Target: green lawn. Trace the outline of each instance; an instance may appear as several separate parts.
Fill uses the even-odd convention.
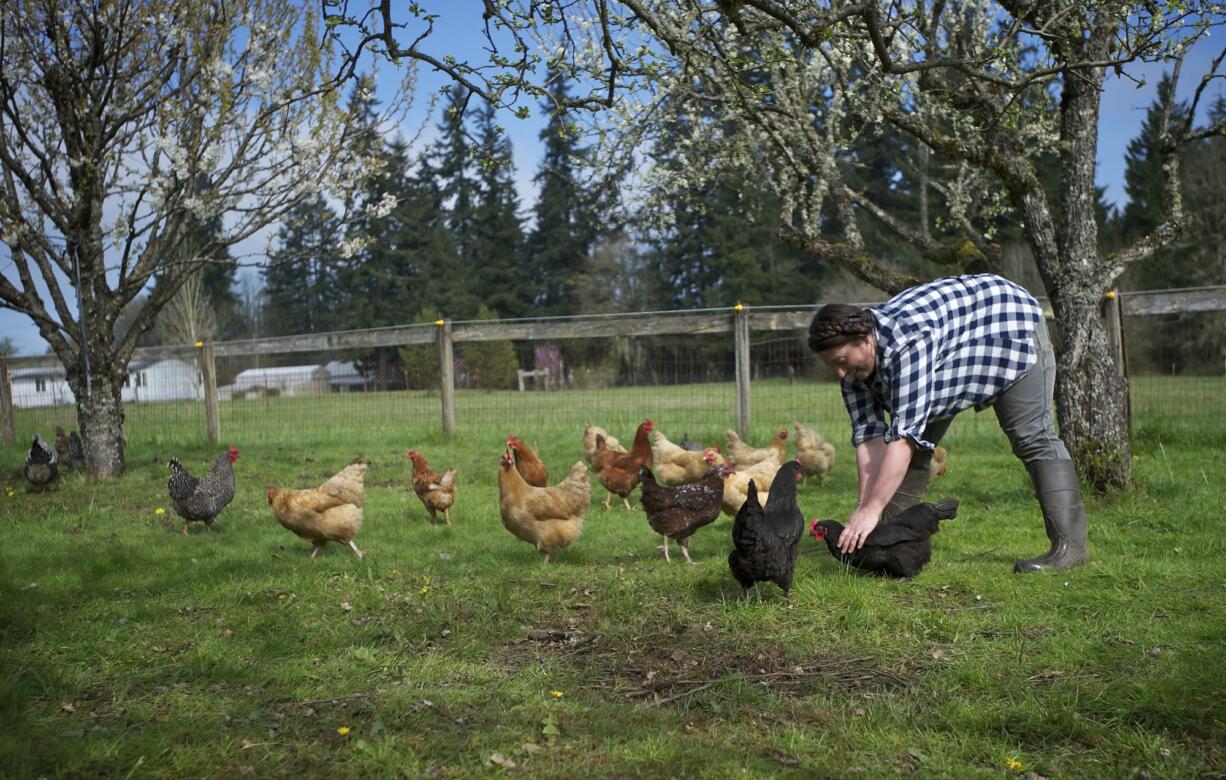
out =
[[[807,539],[790,599],[772,587],[746,600],[727,570],[730,521],[724,518],[697,534],[690,548],[698,565],[664,564],[641,511],[602,510],[598,485],[583,537],[548,564],[500,527],[495,473],[508,431],[536,442],[556,479],[578,458],[581,425],[598,421],[628,443],[635,423],[649,415],[668,436],[716,437],[733,422],[730,386],[545,393],[462,393],[455,439],[438,434],[438,396],[272,399],[223,405],[223,440],[239,446],[238,495],[210,533],[166,530],[165,459],[176,454],[202,472],[215,451],[200,442],[204,419],[193,406],[157,405],[129,409],[128,475],[116,482],[92,483],[72,473],[50,494],[30,494],[18,474],[23,447],[3,453],[0,512],[0,777],[471,776],[500,773],[550,777],[598,776],[991,777],[1214,777],[1226,774],[1226,566],[1222,538],[1226,464],[1221,393],[1192,392],[1187,404],[1165,384],[1134,382],[1137,490],[1089,503],[1094,564],[1067,574],[1013,576],[1012,561],[1046,549],[1030,485],[989,414],[962,416],[949,433],[950,472],[929,493],[961,500],[959,515],[934,540],[934,559],[919,577],[904,583],[849,574]],[[312,562],[308,544],[279,527],[264,499],[266,485],[315,485],[358,454],[369,460],[363,562],[334,544]],[[796,418],[826,433],[840,451],[830,479],[801,486],[801,504],[808,515],[845,516],[854,504],[855,480],[845,422],[832,386],[755,383],[755,440]],[[431,526],[408,486],[404,453],[410,446],[460,473],[451,529]],[[47,412],[22,411],[17,431],[49,430]]]

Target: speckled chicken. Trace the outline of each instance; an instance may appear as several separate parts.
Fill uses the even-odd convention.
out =
[[[177,457],[172,457],[168,464],[170,475],[167,483],[169,496],[174,510],[185,522],[180,532],[186,536],[189,522],[203,522],[207,531],[211,531],[211,526],[217,516],[233,499],[235,492],[235,479],[232,465],[239,458],[239,451],[231,445],[227,450],[216,457],[210,471],[202,478],[197,478],[185,470]]]
[[[693,563],[688,551],[689,540],[698,529],[711,523],[719,516],[723,493],[723,481],[732,469],[724,464],[708,460],[708,469],[700,480],[675,487],[660,485],[646,466],[640,469],[641,487],[641,499],[649,524],[654,531],[662,536],[661,550],[666,561],[671,561],[667,542],[671,538],[677,542],[687,563]]]
[[[734,519],[732,534],[734,549],[727,560],[732,574],[746,591],[758,582],[774,582],[787,593],[792,583],[799,542],[804,533],[805,521],[797,503],[796,482],[800,469],[799,464],[793,460],[781,465],[775,475],[766,506],[760,505],[755,484],[750,481],[747,498]]]
[[[59,459],[56,451],[45,442],[38,433],[34,433],[31,449],[27,452],[23,473],[28,482],[35,487],[44,488],[49,486],[57,479]]]

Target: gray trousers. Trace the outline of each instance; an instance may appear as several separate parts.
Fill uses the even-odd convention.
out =
[[[1019,379],[991,400],[1001,428],[1011,443],[1014,454],[1026,464],[1048,460],[1069,460],[1070,456],[1064,443],[1056,434],[1054,422],[1054,394],[1056,363],[1045,321],[1040,321],[1034,336],[1038,358],[1035,364]],[[937,445],[954,419],[953,417],[930,421],[923,434],[925,440]],[[927,469],[931,458],[931,452],[916,448],[910,465],[911,469]]]

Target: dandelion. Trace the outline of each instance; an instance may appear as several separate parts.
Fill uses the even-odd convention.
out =
[[[8,497],[13,497],[15,493],[14,489],[10,487],[6,487],[5,489],[7,498]]]
[[[563,697],[563,692],[559,690],[554,690],[549,693],[554,699],[559,699]]]
[[[1020,771],[1023,767],[1023,763],[1015,757],[1006,757],[1005,763],[1005,767],[1011,771]]]
[[[347,736],[350,732],[350,728],[347,726],[341,726],[337,728],[337,734],[341,736]]]
[[[428,592],[431,581],[431,577],[425,577],[423,583],[420,589],[420,593],[424,595]]]
[[[164,515],[167,511],[162,507],[157,507],[155,510],[155,515],[160,516]]]

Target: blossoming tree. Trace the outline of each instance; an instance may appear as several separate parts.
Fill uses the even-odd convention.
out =
[[[160,311],[217,250],[252,237],[309,194],[361,178],[365,162],[347,148],[352,123],[329,88],[336,67],[319,45],[320,31],[312,12],[274,0],[115,0],[99,3],[60,3],[47,0],[21,0],[8,4],[0,22],[0,238],[9,256],[0,279],[0,304],[30,316],[68,372],[91,475],[110,476],[123,472],[121,386],[139,335],[153,326]],[[205,242],[187,240],[193,228],[220,214],[222,227]],[[120,336],[114,326],[125,307],[145,295],[131,327]]]
[[[626,159],[668,136],[673,152],[638,180],[645,201],[731,169],[773,188],[783,202],[783,238],[814,257],[840,264],[890,294],[917,282],[866,251],[864,231],[889,231],[952,272],[998,266],[994,232],[1005,213],[1019,225],[1043,280],[1059,332],[1057,399],[1060,426],[1084,478],[1101,490],[1131,481],[1127,386],[1108,348],[1101,303],[1119,273],[1177,237],[1185,220],[1180,193],[1178,148],[1209,133],[1223,133],[1222,123],[1195,130],[1196,105],[1218,72],[1223,55],[1212,60],[1180,122],[1169,105],[1165,127],[1166,221],[1136,244],[1109,255],[1098,250],[1094,178],[1101,89],[1109,69],[1126,74],[1133,63],[1167,61],[1178,80],[1187,48],[1226,21],[1221,2],[950,0],[844,3],[803,0],[491,0],[484,15],[490,62],[483,64],[452,57],[439,62],[458,81],[510,105],[521,93],[542,94],[533,74],[562,72],[585,83],[574,106],[600,109],[589,122],[610,170],[627,170]],[[919,217],[903,217],[856,183],[857,140],[885,129],[907,142],[897,150],[897,164],[918,181]],[[323,0],[335,26],[358,26],[362,42],[393,54],[427,61],[433,18],[423,12],[394,20],[385,2],[361,17],[346,15],[347,0]],[[1045,190],[1040,161],[1058,158],[1056,191]],[[930,197],[943,205],[940,224],[926,207]]]

